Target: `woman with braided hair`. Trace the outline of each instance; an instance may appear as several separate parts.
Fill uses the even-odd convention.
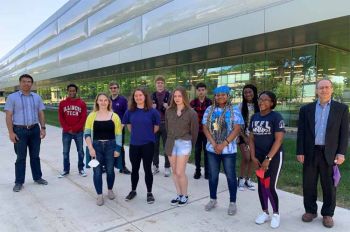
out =
[[[209,203],[205,205],[205,210],[209,211],[215,207],[217,203],[217,189],[219,178],[220,166],[222,161],[224,167],[224,171],[227,179],[230,196],[230,201],[228,209],[228,215],[233,215],[237,212],[236,205],[237,183],[235,165],[236,167],[236,161],[237,149],[236,138],[239,134],[241,130],[241,126],[244,122],[238,107],[234,107],[231,103],[230,94],[230,88],[227,86],[216,87],[214,91],[214,98],[213,105],[208,107],[205,112],[202,121],[203,127],[203,131],[206,136],[208,141],[206,147],[208,154],[209,183],[210,197]]]
[[[248,84],[243,87],[242,96],[242,103],[238,104],[241,111],[244,122],[244,125],[241,132],[237,142],[240,149],[242,155],[240,169],[240,175],[238,181],[238,190],[242,191],[246,188],[255,191],[255,187],[251,180],[251,176],[253,167],[253,163],[250,156],[249,145],[249,138],[248,140],[249,132],[249,125],[251,117],[256,113],[259,112],[257,88],[253,84]]]

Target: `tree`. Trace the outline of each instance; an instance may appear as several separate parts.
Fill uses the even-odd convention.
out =
[[[276,90],[276,94],[278,99],[283,102],[287,101],[291,101],[292,99],[296,99],[300,97],[301,95],[301,90],[299,86],[295,85],[288,85],[285,83],[279,83],[277,86]]]

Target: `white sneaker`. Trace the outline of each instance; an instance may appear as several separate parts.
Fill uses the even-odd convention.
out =
[[[62,172],[56,177],[61,178],[62,178],[68,175],[70,173],[66,171],[64,171]]]
[[[155,174],[159,173],[159,168],[154,165],[153,166],[153,171],[152,172],[154,176]]]
[[[269,214],[268,214],[265,212],[262,213],[256,217],[255,222],[256,224],[260,224],[259,225],[264,223],[268,221],[269,219],[270,221],[270,217]]]
[[[96,203],[98,206],[102,206],[104,203],[103,195],[101,194],[97,196]]]
[[[280,215],[275,213],[274,213],[272,217],[271,222],[270,224],[271,228],[278,228],[280,224]]]
[[[206,211],[210,211],[212,209],[216,207],[217,201],[216,199],[210,199],[210,201],[205,205],[205,209]]]
[[[86,172],[84,170],[80,170],[79,173],[80,176],[85,177],[87,176]]]
[[[171,173],[170,168],[165,168],[164,171],[164,176],[166,177],[170,177]]]
[[[238,183],[238,190],[243,191],[244,191],[245,183],[245,179],[240,177]]]
[[[255,187],[253,183],[249,177],[247,180],[246,178],[245,185],[246,185],[248,189],[254,191],[255,189]]]
[[[113,191],[114,190],[108,190],[108,198],[111,200],[115,199],[115,195]]]
[[[235,215],[237,211],[237,207],[235,202],[230,202],[229,205],[227,213],[228,211],[228,215]]]

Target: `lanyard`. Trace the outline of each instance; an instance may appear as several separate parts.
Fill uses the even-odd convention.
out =
[[[35,110],[35,104],[34,100],[33,95],[30,94],[31,100],[29,103],[30,107],[29,105],[29,111],[31,112],[33,121],[32,125],[36,121]],[[24,104],[23,95],[21,92],[19,92],[21,100],[22,107],[23,111],[23,115],[24,123],[25,125],[29,126],[29,117],[26,117],[26,109]]]

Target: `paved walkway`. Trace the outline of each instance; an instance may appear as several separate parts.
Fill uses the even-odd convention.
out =
[[[137,197],[130,202],[125,202],[124,198],[130,190],[130,176],[117,173],[114,189],[117,196],[112,202],[105,197],[105,205],[100,207],[95,204],[95,192],[92,180],[92,170],[87,170],[88,177],[84,178],[79,176],[76,169],[76,155],[75,146],[72,144],[71,161],[72,167],[71,174],[66,178],[58,179],[57,174],[62,168],[61,129],[47,125],[47,137],[42,141],[41,154],[43,177],[49,181],[49,186],[40,186],[32,182],[28,159],[26,178],[26,182],[22,191],[16,194],[12,191],[14,176],[14,163],[16,157],[13,150],[13,146],[8,139],[4,113],[0,112],[0,151],[1,156],[0,181],[0,231],[36,231],[124,231],[133,232],[148,231],[152,232],[159,231],[202,231],[232,231],[245,232],[274,230],[269,227],[269,223],[259,226],[254,223],[254,218],[260,211],[258,196],[256,191],[250,191],[238,192],[238,213],[234,216],[227,216],[228,192],[225,178],[221,175],[218,190],[218,207],[211,212],[207,212],[203,209],[208,200],[208,184],[205,179],[195,180],[192,177],[194,170],[194,165],[188,165],[190,203],[183,208],[170,206],[169,201],[175,194],[175,189],[171,178],[163,178],[163,169],[154,179],[153,192],[156,199],[155,203],[151,205],[146,203],[146,191],[142,172],[137,192]],[[303,212],[302,197],[282,191],[279,191],[280,200],[281,226],[275,231],[301,231],[305,232],[330,231],[322,226],[321,217],[308,224],[301,222],[300,217]],[[337,207],[335,215],[335,226],[331,231],[349,231],[348,224],[350,217],[350,210]]]

